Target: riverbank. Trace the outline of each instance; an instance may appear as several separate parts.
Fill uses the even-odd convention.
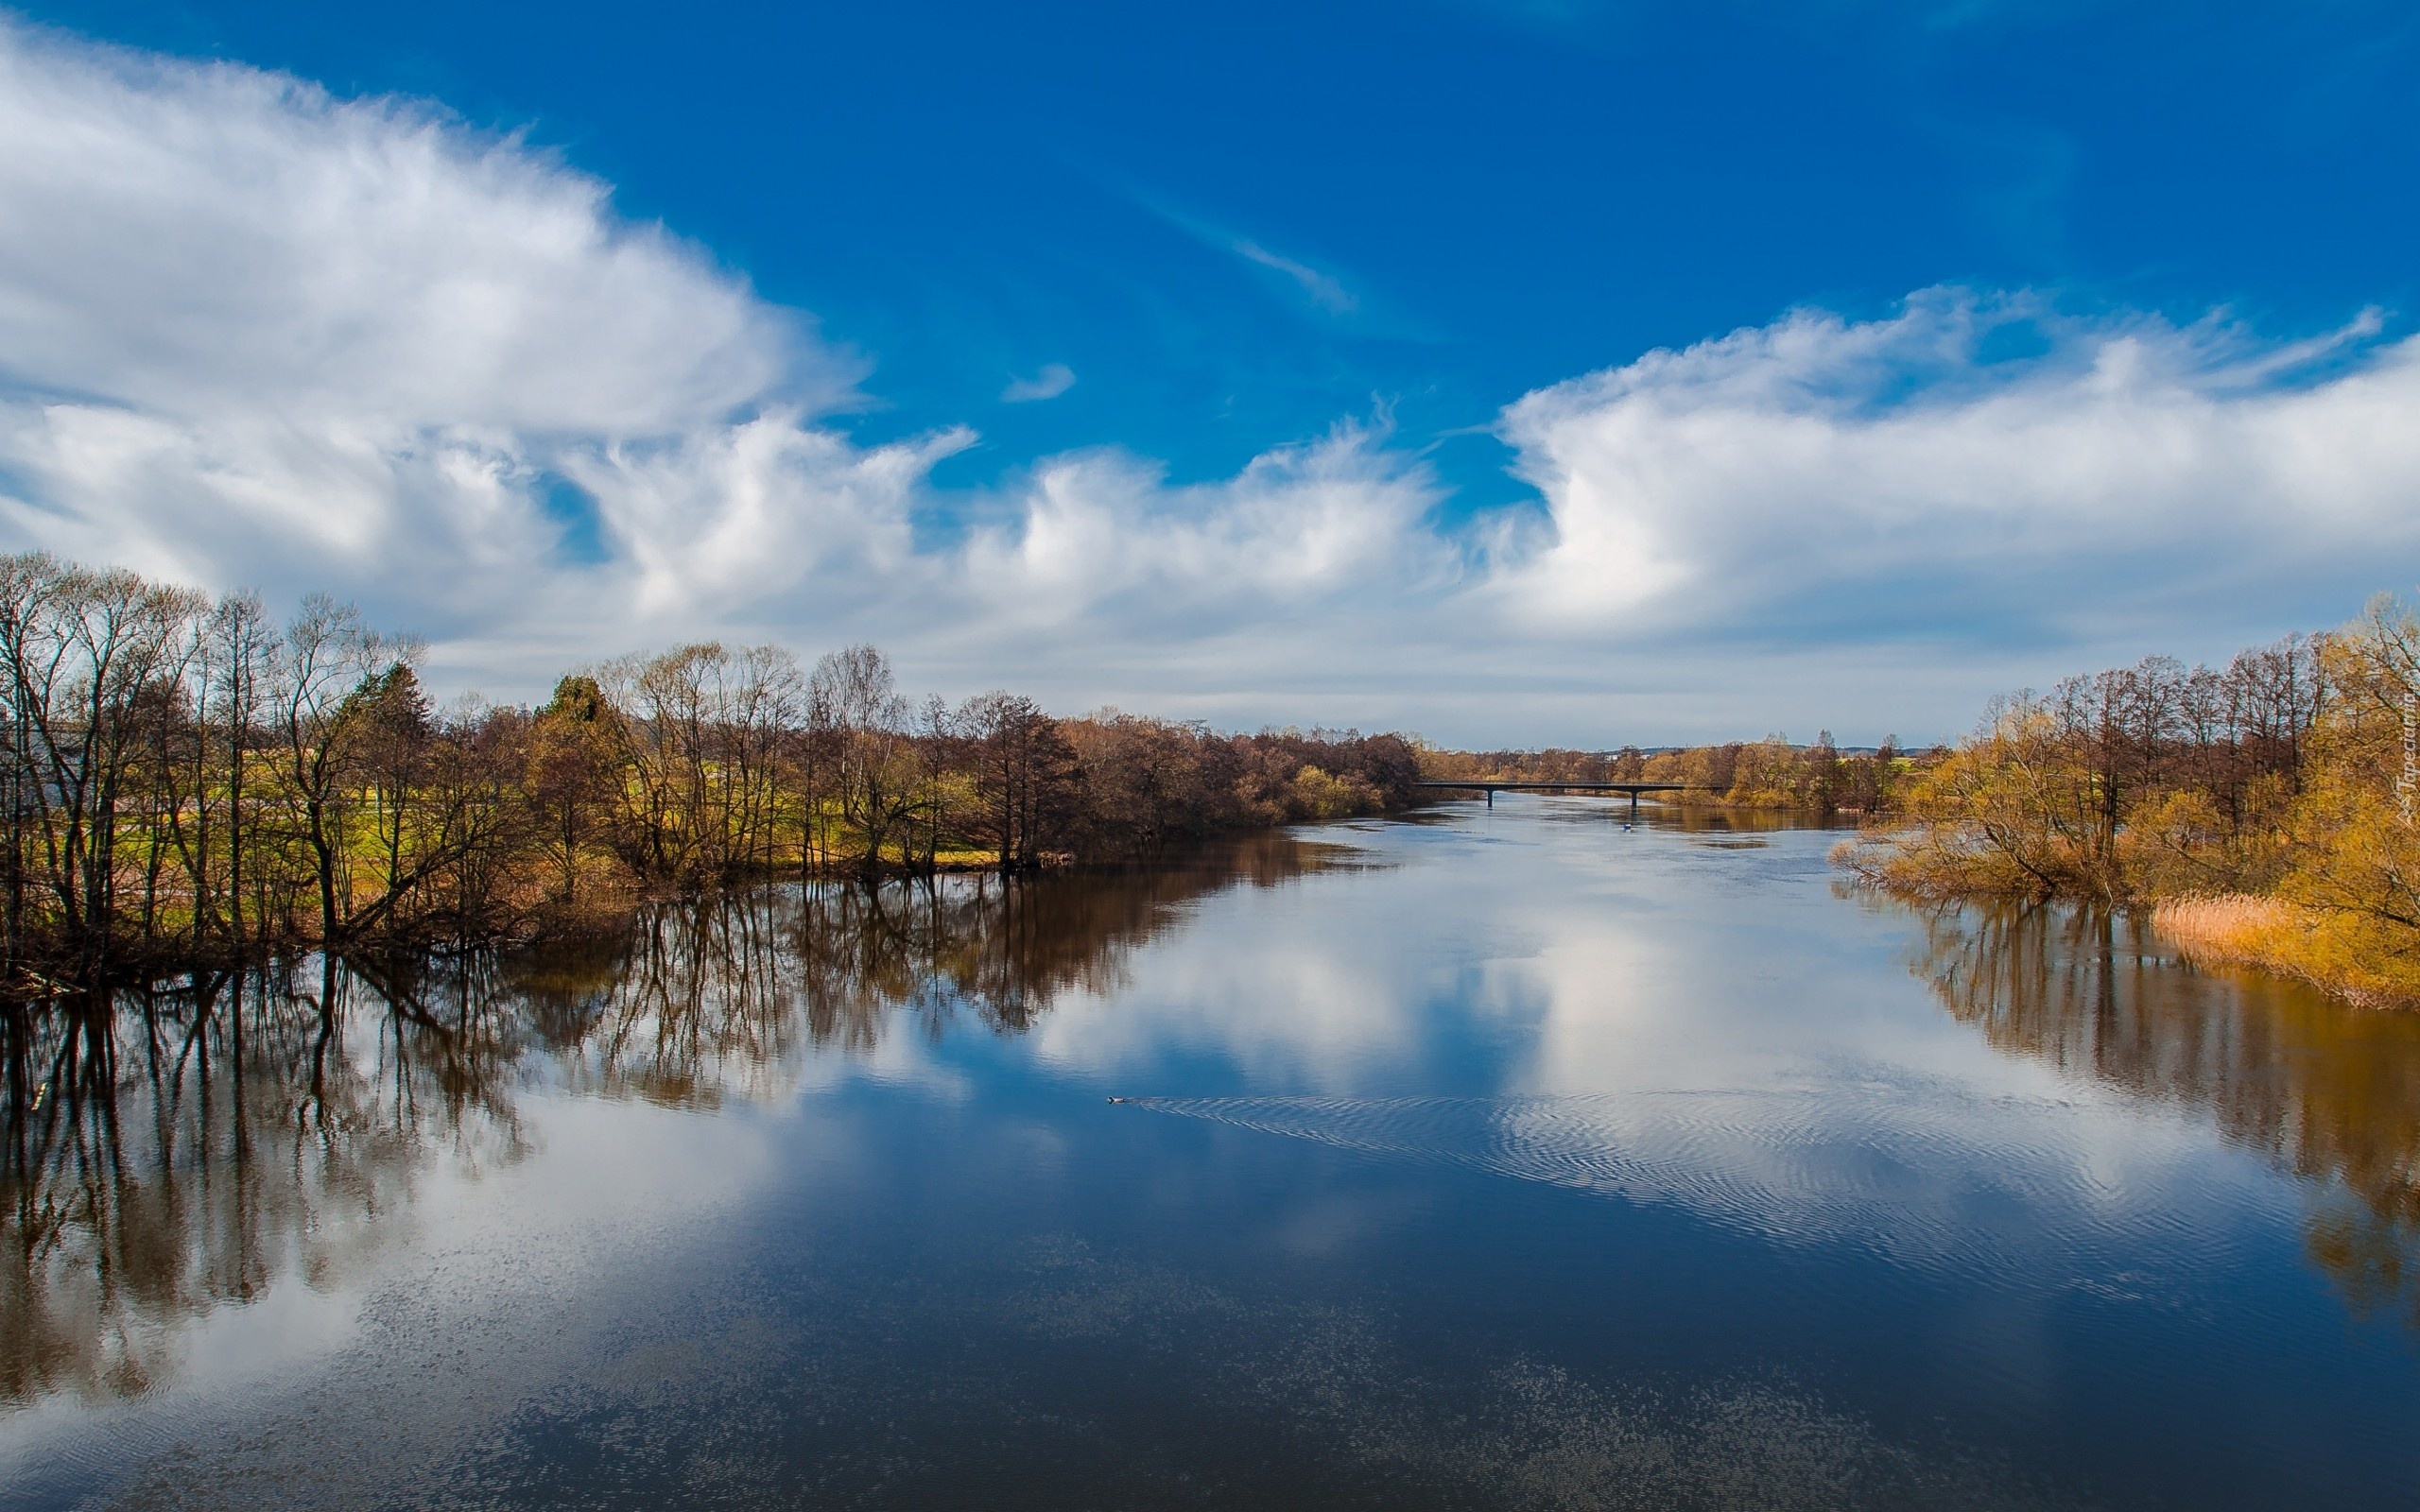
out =
[[[2168,900],[2152,904],[2149,915],[2152,929],[2196,966],[2249,968],[2301,980],[2350,1004],[2365,1008],[2420,1010],[2420,962],[2410,958],[2413,942],[2377,929],[2364,929],[2357,919],[2266,897],[2231,895]]]
[[[0,995],[29,996],[302,950],[395,951],[525,939],[631,901],[702,894],[777,876],[1034,870],[1062,860],[1116,859],[1214,834],[1399,810],[1416,802],[1417,758],[1404,738],[1328,730],[1220,733],[1202,724],[1106,711],[1062,718],[1009,692],[911,700],[878,649],[851,645],[804,665],[784,646],[698,644],[603,662],[563,675],[543,707],[459,700],[441,710],[420,686],[418,640],[375,630],[353,609],[315,595],[280,625],[248,593],[220,598],[35,554],[0,558],[0,687],[11,690],[11,719],[0,722]]]
[[[1834,863],[1894,895],[1928,903],[1990,899],[2072,899],[2141,914],[2191,961],[2287,974],[2364,1007],[2420,1008],[2420,825],[2414,824],[2411,710],[2420,698],[2420,621],[2409,606],[2383,597],[2342,630],[2246,650],[2221,670],[2157,658],[2004,701],[1984,728],[1906,784],[1891,821],[1835,850]]]

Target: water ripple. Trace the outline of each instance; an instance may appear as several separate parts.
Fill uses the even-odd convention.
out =
[[[1970,1271],[2042,1270],[2047,1256],[2060,1272],[2117,1275],[2119,1250],[2139,1246],[2177,1255],[2194,1242],[2207,1260],[2212,1237],[2188,1215],[2147,1201],[2092,1170],[2073,1130],[2070,1106],[2051,1099],[1972,1096],[1913,1077],[1866,1085],[1845,1101],[1838,1088],[1695,1089],[1577,1095],[1131,1098],[1134,1107],[1369,1154],[1442,1164],[1644,1204],[1670,1204],[1725,1227],[1781,1242],[1854,1246],[1903,1264]],[[2134,1292],[2152,1282],[2136,1258],[2125,1284]]]

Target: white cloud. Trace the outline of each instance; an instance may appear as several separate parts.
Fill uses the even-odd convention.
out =
[[[1015,378],[1002,390],[1001,402],[1014,404],[1046,401],[1063,395],[1074,386],[1077,377],[1071,369],[1061,363],[1046,364],[1033,378]]]
[[[532,695],[562,665],[688,635],[779,636],[805,650],[869,637],[892,646],[911,679],[957,693],[1012,683],[1065,708],[1108,701],[1245,724],[1288,718],[1419,728],[1444,738],[1600,741],[1812,730],[1923,735],[1961,729],[1989,691],[2158,648],[2196,655],[2339,615],[2410,576],[2420,526],[2420,343],[2382,339],[2374,316],[2313,343],[2267,343],[2217,316],[2183,327],[2143,315],[2069,316],[2038,297],[1930,290],[1879,320],[1809,311],[1536,391],[1507,408],[1498,427],[1536,503],[1449,525],[1449,490],[1383,423],[1349,423],[1262,455],[1230,479],[1174,486],[1153,463],[1106,449],[1043,459],[971,501],[936,490],[930,468],[976,438],[942,416],[924,437],[869,448],[839,426],[864,368],[697,248],[615,213],[606,185],[516,140],[483,134],[414,102],[340,99],[277,74],[109,51],[0,26],[0,539],[213,586],[329,587],[434,640],[440,679]],[[1053,364],[1002,398],[1063,392],[1074,374]],[[1323,299],[1315,270],[1237,248]]]
[[[2145,619],[2196,634],[2256,607],[2263,589],[2315,579],[2355,608],[2381,557],[2420,543],[2420,428],[2398,420],[2420,403],[2420,342],[2374,347],[2375,315],[2319,343],[2269,347],[2217,318],[2182,329],[2150,318],[2065,318],[2035,299],[1934,289],[1889,318],[1857,323],[1814,310],[1538,391],[1507,409],[1501,431],[1550,505],[1554,537],[1489,585],[1510,612],[1545,631],[1610,633],[1746,628],[1776,640],[1856,624],[1878,635],[1981,624],[2068,637]],[[2013,337],[2035,351],[1996,363],[1993,344]],[[2175,625],[2202,596],[2203,624]]]
[[[1445,588],[1455,569],[1453,554],[1421,524],[1441,492],[1426,471],[1386,449],[1382,430],[1344,423],[1315,442],[1265,453],[1230,481],[1170,489],[1157,471],[1113,453],[1062,456],[1043,465],[1020,493],[1013,527],[977,532],[965,551],[970,587],[986,594],[994,614],[1060,625],[1088,620],[1104,606],[1125,604],[1160,627],[1207,628],[1196,617],[1333,610],[1370,589]]]
[[[205,581],[372,582],[457,620],[478,618],[554,554],[559,524],[536,505],[538,472],[581,457],[596,488],[665,444],[686,451],[738,419],[724,449],[743,449],[753,415],[809,416],[848,401],[856,369],[690,245],[614,215],[606,186],[511,140],[484,136],[408,101],[336,99],[286,77],[95,49],[12,26],[0,33],[0,456],[14,533],[68,551]],[[831,468],[834,492],[863,492],[883,456],[807,455],[789,447],[786,466]],[[658,551],[632,550],[645,593],[674,597]],[[709,567],[722,531],[685,529]],[[626,521],[608,505],[605,524],[633,549]]]
[[[1435,487],[1366,428],[1271,453],[1225,484],[1169,490],[1147,465],[1106,453],[1050,461],[1005,501],[1017,523],[952,550],[919,550],[914,526],[931,464],[976,438],[957,425],[896,446],[864,448],[827,421],[855,400],[857,366],[692,246],[614,215],[606,186],[512,139],[485,136],[409,101],[340,99],[272,73],[126,54],[10,26],[0,39],[0,524],[16,541],[217,587],[254,582],[282,594],[325,584],[436,633],[441,673],[528,692],[562,663],[679,635],[731,633],[1014,648],[970,609],[1046,638],[1098,633],[1100,614],[1132,614],[1119,639],[1140,645],[1216,627],[1222,611],[1255,612],[1357,593],[1401,558],[1438,556],[1417,524]],[[582,560],[558,507],[568,484],[603,560]],[[1074,374],[1053,364],[1026,391],[1063,391]],[[1013,666],[968,673],[975,681],[1013,680]]]

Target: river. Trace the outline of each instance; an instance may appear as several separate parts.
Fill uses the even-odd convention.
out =
[[[1836,833],[1654,815],[1634,830],[1593,800],[1507,796],[1411,820],[1327,826],[1206,849],[1178,863],[1032,880],[785,887],[650,912],[624,937],[495,957],[333,966],[169,986],[11,1027],[0,1241],[0,1506],[1872,1507],[2386,1507],[2420,1499],[2420,1018],[2360,1014],[2277,982],[2193,971],[2133,924],[2060,910],[1911,910],[1848,888],[1825,863]]]

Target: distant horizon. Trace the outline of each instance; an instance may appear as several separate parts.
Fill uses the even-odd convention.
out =
[[[2372,0],[2308,13],[1875,2],[1789,16],[1649,5],[1226,8],[1139,13],[922,5],[630,14],[434,5],[389,14],[205,0],[166,12],[64,2],[0,12],[0,543],[290,605],[320,588],[427,640],[431,691],[534,702],[563,670],[691,640],[887,648],[905,685],[955,697],[1008,686],[1064,713],[1109,707],[1243,730],[1311,724],[1399,730],[1463,749],[1719,743],[1775,730],[1928,746],[1970,730],[1995,696],[2161,653],[2193,662],[2342,622],[2420,578],[2420,291],[2408,260],[2420,208],[2377,190],[2420,167],[2403,112],[2420,33]]]

